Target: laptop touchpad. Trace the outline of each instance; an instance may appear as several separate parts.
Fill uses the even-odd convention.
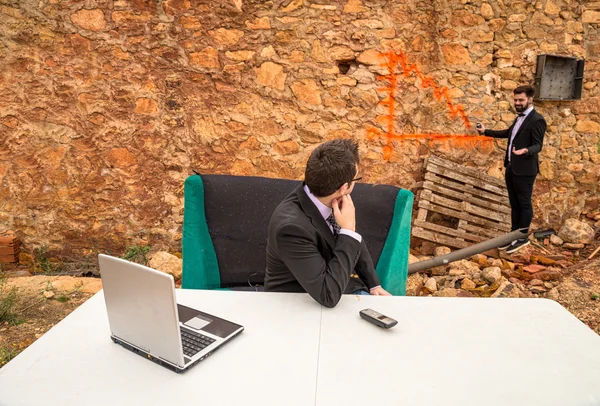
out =
[[[212,320],[206,318],[202,318],[197,316],[191,319],[184,323],[185,326],[198,330],[199,330],[206,326],[212,322]]]

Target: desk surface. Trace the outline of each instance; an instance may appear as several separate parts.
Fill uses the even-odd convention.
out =
[[[97,294],[72,313],[0,370],[0,405],[78,405],[195,405],[308,405],[315,404],[315,372],[317,368],[321,307],[308,296],[272,293],[177,290],[178,302],[245,326],[245,331],[213,355],[182,374],[178,374],[151,362],[115,344],[111,340],[103,292]]]
[[[323,309],[321,332],[317,395],[318,404],[331,406],[342,405],[475,405],[548,406],[600,405],[600,337],[557,303],[546,299],[504,299],[435,298],[423,297],[385,298],[363,296],[345,296],[335,309]],[[364,308],[370,308],[398,320],[398,325],[389,330],[383,330],[361,319],[357,313]]]
[[[295,294],[177,290],[178,302],[244,325],[246,330],[216,354],[182,374],[176,374],[125,350],[111,341],[102,292],[93,297],[0,370],[0,405],[152,405],[157,404],[190,405],[398,405],[600,405],[600,338],[557,303],[542,299],[480,299],[347,296],[333,309],[322,308],[305,294]],[[368,307],[397,319],[399,324],[391,330],[382,330],[359,318],[358,311]]]

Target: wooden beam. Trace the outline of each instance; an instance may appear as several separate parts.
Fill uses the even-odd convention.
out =
[[[415,220],[413,224],[416,226],[433,231],[445,234],[449,236],[456,237],[466,240],[472,241],[477,243],[481,242],[485,240],[485,238],[474,234],[467,233],[462,230],[459,230],[418,220]]]
[[[422,221],[426,221],[428,212],[427,210],[420,208],[418,211],[416,218],[417,219]]]
[[[459,221],[459,229],[462,229],[466,231],[474,233],[478,235],[493,238],[497,237],[505,233],[501,232],[503,231],[496,230],[489,228],[479,227],[475,225],[467,223],[461,225]]]
[[[419,227],[413,227],[412,234],[413,236],[437,243],[457,248],[465,248],[471,245],[463,241],[460,241],[454,238],[448,237],[443,235],[430,232]]]
[[[488,191],[501,195],[508,196],[506,189],[499,186],[493,185],[486,182],[480,179],[475,178],[462,174],[456,173],[449,169],[429,163],[426,170],[445,177],[465,183],[479,188]]]
[[[441,166],[456,172],[479,179],[485,182],[504,188],[505,184],[504,180],[496,178],[485,173],[480,170],[474,168],[470,168],[435,156],[430,156],[428,162],[436,165]]]
[[[510,232],[510,226],[503,223],[499,223],[491,221],[475,216],[473,216],[468,213],[463,212],[454,210],[437,205],[425,200],[421,199],[418,204],[418,208],[422,208],[442,214],[466,220],[470,222],[502,231]]]
[[[499,213],[491,211],[474,206],[468,202],[463,201],[459,202],[433,194],[430,190],[423,190],[421,196],[421,200],[425,200],[459,211],[463,211],[483,217],[501,222],[509,222],[510,218],[507,214]]]
[[[484,191],[480,189],[477,189],[471,185],[469,185],[444,178],[433,173],[429,172],[425,174],[425,179],[432,182],[436,184],[442,185],[446,187],[454,189],[461,192],[468,192],[472,194],[488,200],[506,205],[510,205],[507,196],[497,194]]]
[[[437,185],[430,181],[425,181],[422,188],[445,195],[457,198],[482,207],[492,209],[504,213],[510,214],[510,207],[506,205],[498,204],[492,202],[488,200],[478,199],[480,198],[475,197],[470,193],[459,192],[442,186]]]

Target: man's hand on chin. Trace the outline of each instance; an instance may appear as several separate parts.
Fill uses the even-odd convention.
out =
[[[381,287],[377,287],[370,290],[370,294],[376,296],[392,296],[392,295]]]

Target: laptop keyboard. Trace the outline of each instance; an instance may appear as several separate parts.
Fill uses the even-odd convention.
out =
[[[204,335],[181,328],[181,333],[183,348],[184,355],[191,357],[210,345],[215,341],[214,339]]]

